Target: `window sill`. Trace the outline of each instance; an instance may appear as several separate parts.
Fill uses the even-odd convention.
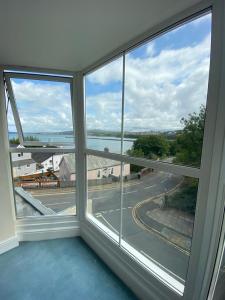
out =
[[[18,235],[19,241],[28,241],[39,240],[50,239],[61,238],[72,237],[80,235],[80,223],[77,216],[70,215],[66,216],[52,216],[30,217],[24,218],[16,220],[16,234]]]
[[[119,237],[113,232],[91,215],[87,213],[87,218],[88,222],[100,231],[104,236],[110,240],[120,249],[133,260],[137,263],[145,270],[153,276],[167,287],[178,295],[183,297],[184,291],[184,287],[185,289],[184,283],[182,283],[177,279],[175,273],[173,277],[170,271],[165,268],[157,262],[152,259],[153,258],[148,258],[142,254],[134,248],[129,244],[123,240],[121,242],[121,246],[119,246]]]

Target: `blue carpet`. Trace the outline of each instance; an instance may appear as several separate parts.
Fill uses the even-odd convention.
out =
[[[66,300],[70,299],[97,300],[116,300],[125,299],[133,300],[137,299],[133,294],[112,272],[96,255],[85,243],[81,238],[72,238],[68,239],[61,239],[33,242],[24,242],[18,247],[0,256],[0,300]]]

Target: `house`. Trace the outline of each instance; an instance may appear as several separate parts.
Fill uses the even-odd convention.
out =
[[[12,161],[13,172],[13,176],[14,178],[22,176],[34,174],[37,170],[37,166],[36,162],[32,159],[31,158],[29,159],[23,158],[18,160]]]
[[[121,172],[121,166],[120,162],[117,161],[104,158],[91,155],[89,156],[88,157],[88,162],[87,166],[88,170],[88,180],[93,180],[111,177],[119,177]],[[75,155],[73,154],[65,154],[62,158],[59,164],[59,176],[60,180],[65,181],[72,181],[76,180],[76,166]],[[124,172],[123,176],[127,176],[130,175],[130,164],[124,164]]]
[[[11,156],[12,163],[13,175],[14,178],[35,173],[37,169],[37,165],[35,161],[32,159],[31,154],[31,153],[20,152],[18,153],[12,153]],[[20,149],[25,147],[18,146],[17,148]]]
[[[63,156],[63,154],[49,153],[44,153],[34,152],[36,153],[32,153],[32,158],[38,165],[38,169],[42,171],[42,172],[46,172],[50,170],[54,171],[55,172],[59,171],[59,165],[61,160]]]

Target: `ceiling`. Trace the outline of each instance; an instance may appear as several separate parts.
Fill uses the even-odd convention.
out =
[[[73,71],[83,69],[135,37],[166,19],[190,6],[196,4],[200,0],[83,0],[6,0],[0,0],[0,23],[1,27],[0,44],[0,64],[49,68]]]

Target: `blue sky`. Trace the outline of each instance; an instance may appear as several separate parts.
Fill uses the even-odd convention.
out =
[[[127,131],[163,130],[173,130],[182,128],[180,119],[195,111],[199,110],[200,105],[206,103],[210,48],[211,15],[206,15],[161,35],[154,39],[132,50],[126,54],[125,81],[125,105],[124,126]],[[13,79],[13,87],[24,132],[41,132],[72,130],[72,117],[69,84],[59,83]],[[122,68],[122,59],[119,58],[91,73],[86,78],[87,128],[92,129],[121,130]],[[15,131],[15,126],[13,121],[12,114],[9,109],[8,119],[9,131]]]

